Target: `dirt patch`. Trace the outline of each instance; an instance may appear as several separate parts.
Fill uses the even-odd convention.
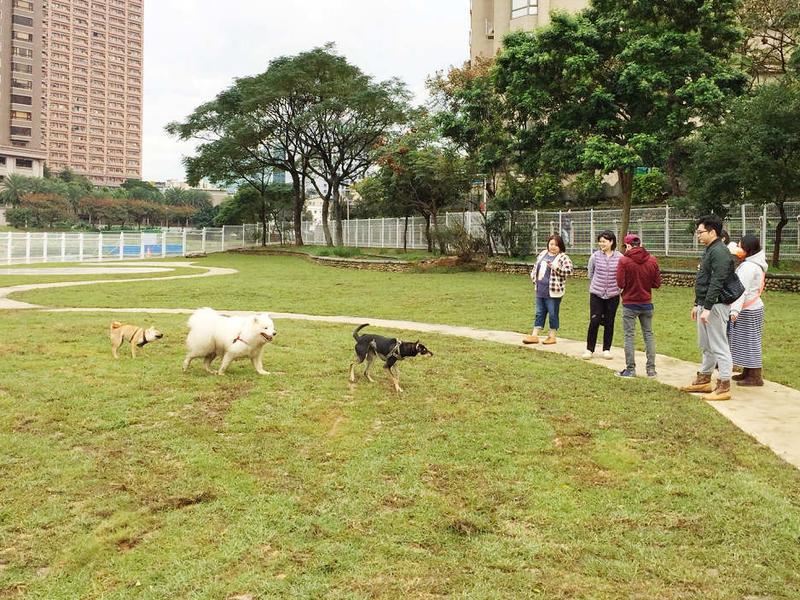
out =
[[[223,383],[213,391],[201,394],[197,398],[194,403],[186,407],[186,411],[189,421],[207,423],[217,428],[224,425],[226,417],[234,401],[250,392],[255,384],[251,382]]]

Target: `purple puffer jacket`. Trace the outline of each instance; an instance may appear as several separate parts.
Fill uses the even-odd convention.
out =
[[[590,280],[590,293],[605,299],[620,295],[620,290],[617,285],[616,276],[617,267],[622,255],[619,251],[615,250],[610,257],[598,249],[590,257],[588,265],[588,276]]]

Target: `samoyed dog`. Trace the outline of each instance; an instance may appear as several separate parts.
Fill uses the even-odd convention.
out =
[[[234,359],[249,357],[257,373],[263,375],[269,374],[262,366],[265,344],[277,335],[273,322],[267,312],[248,316],[227,316],[219,313],[211,308],[205,307],[195,311],[188,320],[189,331],[186,342],[188,352],[183,362],[184,373],[193,359],[202,357],[205,370],[213,374],[223,374]],[[219,355],[223,359],[217,372],[211,368],[211,362]]]

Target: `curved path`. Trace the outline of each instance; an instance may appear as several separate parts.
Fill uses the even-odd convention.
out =
[[[800,390],[765,380],[765,385],[760,388],[741,388],[735,385],[733,400],[726,402],[710,402],[712,406],[736,425],[772,450],[779,456],[800,469]],[[351,316],[324,316],[290,313],[270,312],[273,318],[329,322],[353,325],[369,322],[372,326],[462,337],[523,347],[537,351],[556,352],[578,360],[584,349],[584,342],[559,338],[558,344],[546,346],[540,344],[529,346],[521,344],[522,335],[517,332],[479,329],[447,325]],[[43,288],[150,280],[150,277],[120,280],[103,280],[31,284],[0,288],[0,309],[37,309],[52,312],[93,312],[189,314],[195,309],[139,308],[49,308],[7,299],[9,293]],[[658,382],[675,387],[685,385],[694,375],[697,364],[657,354]],[[162,277],[157,280],[179,279],[237,273],[234,269],[195,266],[190,263],[138,262],[129,264],[135,267],[188,267],[203,270],[197,274]],[[617,370],[621,367],[623,357],[621,349],[613,348],[614,360],[594,358],[589,362]],[[637,365],[646,362],[643,353],[637,352]],[[250,314],[245,311],[223,311],[227,314]],[[622,379],[619,385],[628,385]]]

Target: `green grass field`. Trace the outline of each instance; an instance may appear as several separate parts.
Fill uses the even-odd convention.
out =
[[[528,276],[497,273],[389,273],[329,268],[296,257],[225,254],[194,260],[199,265],[230,267],[240,270],[238,275],[173,281],[166,285],[157,281],[40,290],[14,295],[16,299],[49,306],[192,308],[209,305],[219,309],[262,310],[328,315],[347,315],[428,322],[527,332],[534,316],[532,287]],[[800,389],[800,342],[794,332],[800,298],[793,293],[766,292],[765,375],[768,379]],[[655,292],[655,329],[657,352],[686,360],[699,362],[695,328],[689,317],[693,296],[691,288],[665,287]],[[574,339],[585,339],[588,316],[588,284],[587,280],[571,279],[562,306],[560,335]],[[622,345],[621,318],[619,314],[614,345]]]
[[[620,381],[609,370],[560,356],[442,336],[424,336],[436,356],[405,361],[400,367],[405,394],[395,395],[381,372],[375,384],[345,380],[353,345],[349,326],[278,320],[279,335],[266,352],[265,367],[274,374],[258,378],[247,362],[236,362],[225,377],[208,376],[198,364],[181,374],[186,316],[4,311],[0,353],[4,370],[0,391],[0,597],[60,599],[187,598],[624,598],[661,599],[796,598],[800,593],[799,473],[733,426],[708,405],[650,380]],[[144,348],[137,359],[112,360],[105,328],[111,319],[152,323],[168,335]],[[211,304],[273,306],[287,291],[267,284],[275,273],[251,256],[214,259],[264,272],[264,281],[241,295],[243,279],[229,279],[242,297],[215,295]],[[313,269],[314,278],[345,279],[355,309],[366,309],[367,290],[346,272]],[[159,303],[170,295],[151,300],[146,283],[135,293],[122,284],[112,286],[123,299]],[[192,303],[209,283],[203,280],[195,292],[176,281],[175,303]],[[311,265],[279,260],[277,266],[302,273]],[[419,284],[413,294],[425,298],[437,288]],[[88,286],[86,302],[96,302],[101,289]],[[378,310],[383,296],[372,294],[373,309]]]

